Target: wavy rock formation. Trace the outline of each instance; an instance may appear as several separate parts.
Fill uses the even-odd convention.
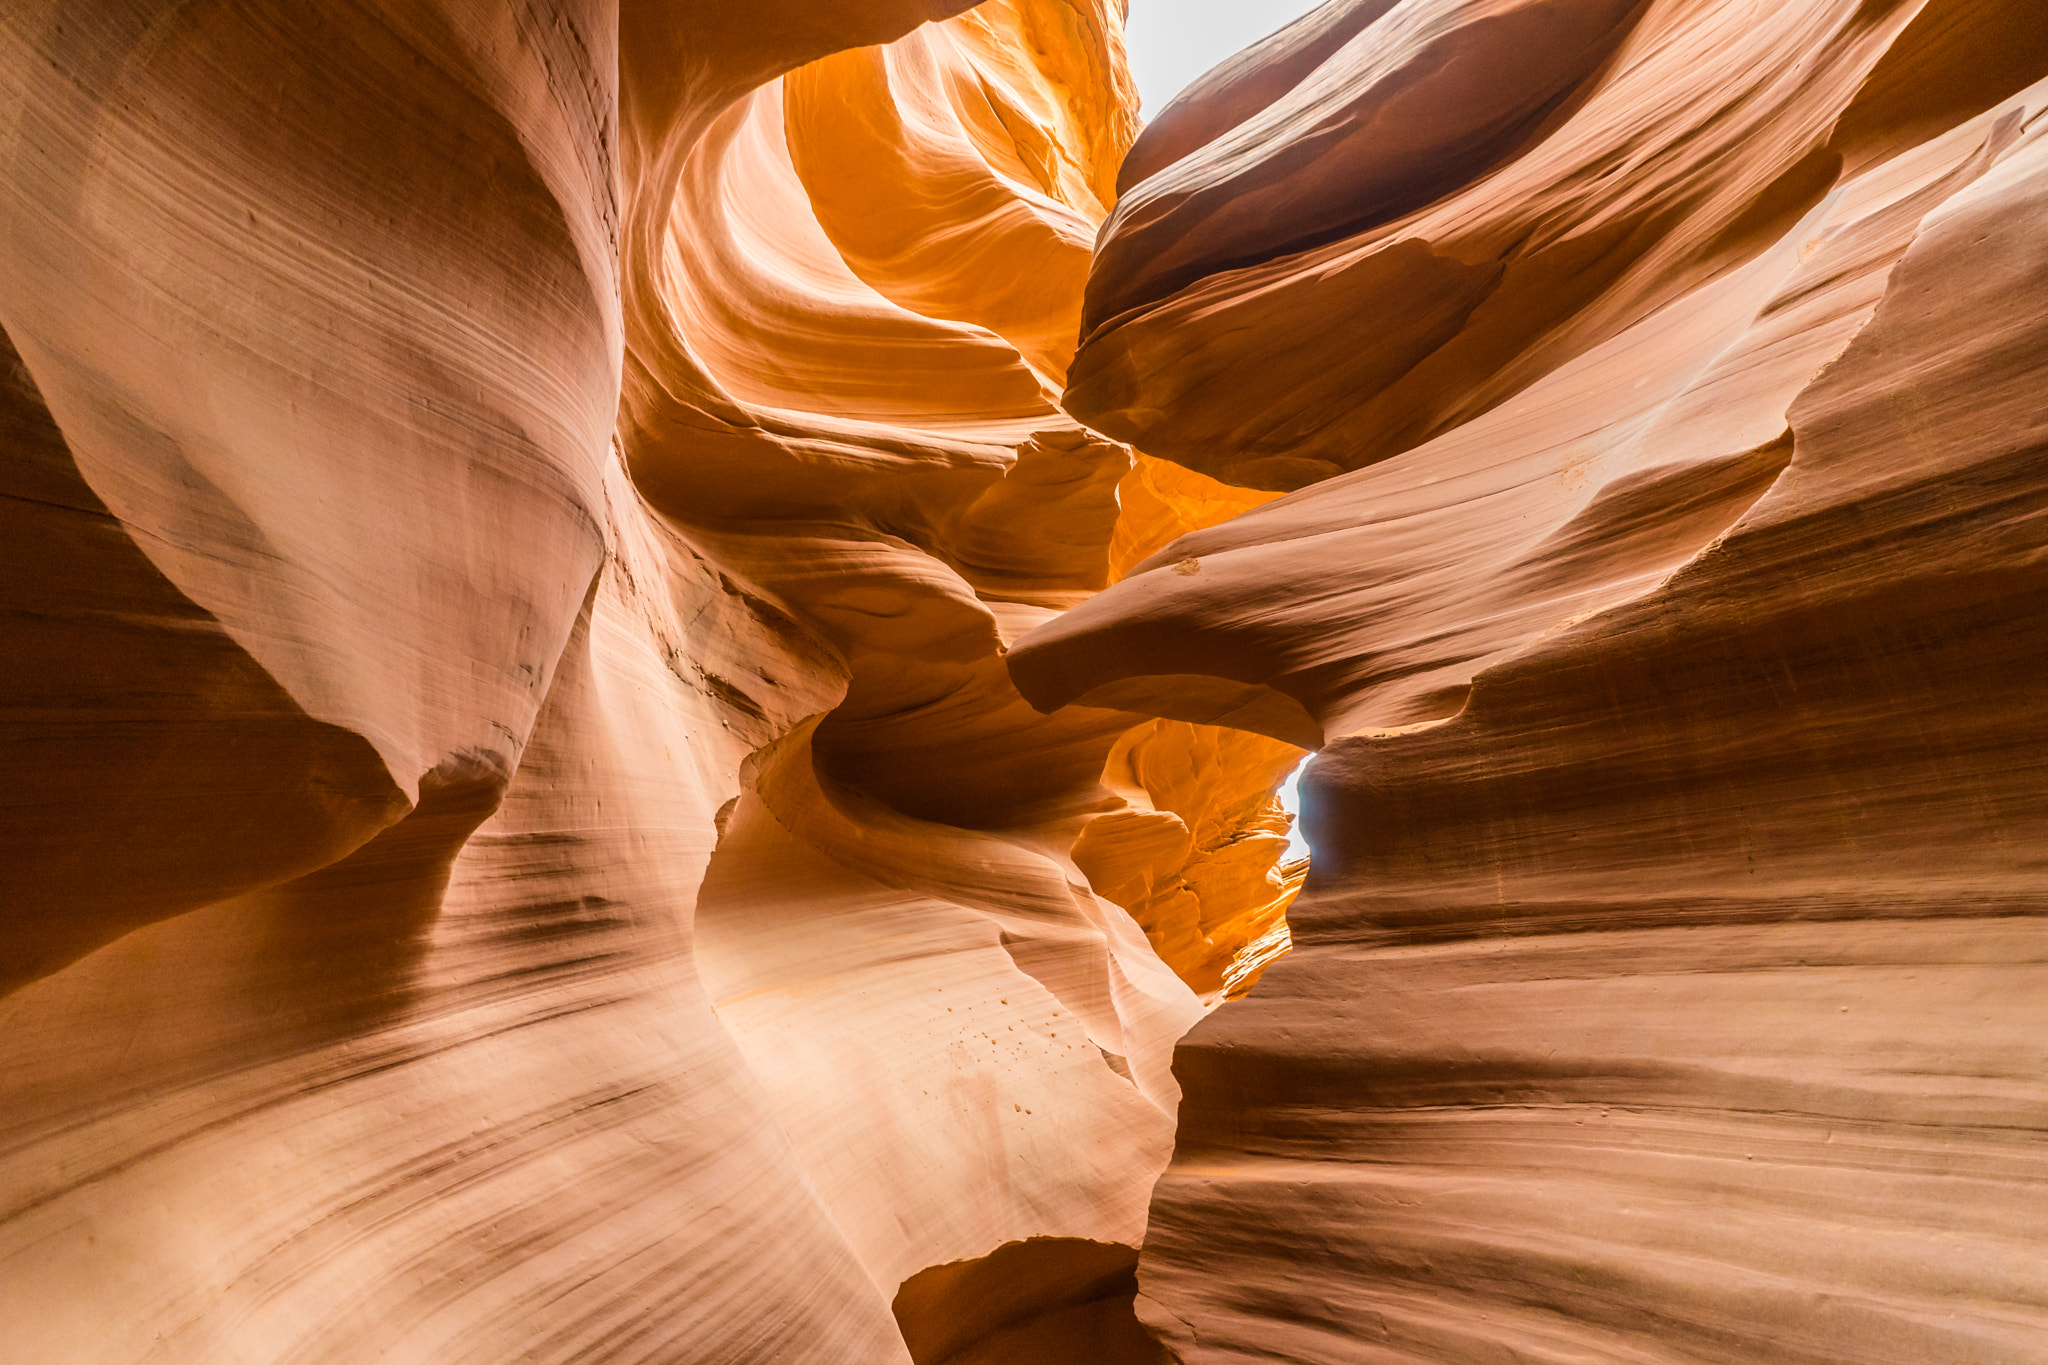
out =
[[[2043,357],[2048,354],[2048,26],[2020,0],[1334,0],[1201,80],[1141,133],[1112,0],[532,0],[17,1],[0,14],[0,906],[0,1357],[40,1362],[1160,1365],[1167,1360],[2033,1362],[2048,1354],[2043,853]],[[1310,881],[1271,793],[1309,749]]]
[[[1094,707],[1043,717],[1011,685],[1002,651],[1173,538],[1267,499],[1138,456],[1059,411],[1094,235],[1136,124],[1115,6],[1062,0],[725,6],[364,0],[146,7],[30,1],[1,14],[4,438],[4,991],[0,1001],[0,1356],[33,1361],[888,1361],[1157,1358],[1129,1305],[1150,1187],[1173,1142],[1175,1039],[1285,945],[1281,913],[1300,880],[1269,793],[1300,752],[1280,742]]]
[[[2048,981],[2037,874],[2048,823],[2033,756],[2048,736],[2040,688],[2048,271],[2047,31],[2032,6],[1996,2],[1412,0],[1331,5],[1199,84],[1141,137],[1092,276],[1067,406],[1091,426],[1222,478],[1302,490],[1172,544],[1009,654],[1031,700],[1198,714],[1322,750],[1303,786],[1315,870],[1291,914],[1295,952],[1181,1045],[1178,1154],[1156,1192],[1140,1270],[1141,1314],[1183,1360],[2037,1362],[2046,1352]]]

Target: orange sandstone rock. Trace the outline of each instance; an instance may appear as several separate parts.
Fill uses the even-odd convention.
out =
[[[2009,5],[1804,0],[1757,10],[1716,0],[1434,0],[1397,6],[1301,72],[1374,3],[1324,7],[1325,19],[1266,54],[1290,88],[1278,95],[1245,72],[1190,100],[1160,124],[1171,161],[1126,190],[1100,244],[1068,406],[1101,431],[1232,481],[1287,489],[1396,455],[1478,416],[1559,366],[1783,239],[1855,163],[1914,133],[1924,138],[1992,105],[2039,75],[2042,30]],[[1225,123],[1206,144],[1183,152],[1183,127],[1205,134]],[[1222,118],[1199,117],[1204,93],[1223,107]]]
[[[184,4],[21,0],[0,17],[0,836],[0,1354],[32,1361],[871,1363],[1606,1360],[2029,1362],[2042,1357],[2043,1017],[2039,640],[2047,28],[2018,0],[1335,0],[1198,81],[1141,136],[1109,0]],[[1275,786],[1306,750],[1313,869],[1287,862]]]
[[[1141,716],[1100,708],[1042,717],[1009,682],[1005,644],[1107,584],[1138,550],[1246,504],[1154,483],[1140,525],[1117,502],[1135,456],[1057,410],[1092,238],[1136,123],[1115,6],[1057,1],[755,5],[291,3],[140,9],[111,3],[14,5],[0,20],[8,172],[0,178],[0,422],[7,570],[0,583],[6,921],[0,931],[0,1355],[35,1361],[903,1361],[947,1352],[1152,1348],[1131,1314],[1130,1268],[1173,1131],[1172,1045],[1278,915],[1272,746],[1181,802],[1228,864],[1177,959],[1079,866],[1090,822],[1166,798],[1103,777]],[[1046,1246],[999,1313],[975,1307],[999,1248]],[[1183,764],[1246,739],[1189,732],[1152,745]]]
[[[1270,44],[1271,80],[1239,63],[1162,119],[1176,156],[1129,185],[1099,251],[1069,408],[1157,457],[1302,490],[1162,548],[1114,587],[1025,638],[1008,659],[1027,696],[1187,715],[1202,676],[1231,724],[1322,749],[1303,786],[1313,872],[1289,914],[1294,952],[1180,1045],[1177,1157],[1156,1191],[1139,1271],[1141,1314],[1183,1361],[1780,1360],[1822,1362],[2037,1361],[2048,1339],[2040,1285],[2047,1001],[2034,873],[2048,824],[2030,756],[2041,744],[2043,221],[2048,206],[2048,31],[2025,5],[1670,2],[1641,5],[1403,4],[1302,70],[1343,7]]]

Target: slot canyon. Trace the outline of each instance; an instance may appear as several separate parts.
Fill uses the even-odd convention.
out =
[[[0,1365],[2048,1365],[2048,713],[2048,14],[2037,0],[1327,0],[1142,113],[1115,0],[6,0],[0,33]],[[1299,773],[1303,859],[1278,792]]]

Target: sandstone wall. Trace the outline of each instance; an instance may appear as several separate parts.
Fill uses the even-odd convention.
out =
[[[27,1361],[926,1361],[980,1349],[1155,1353],[1130,1314],[1131,1266],[1174,1125],[1173,1042],[1284,943],[1283,817],[1268,796],[1298,749],[1103,708],[1040,716],[1009,684],[1002,649],[1176,535],[1263,499],[1138,457],[1059,412],[1094,230],[1136,123],[1116,7],[1050,0],[965,4],[223,3],[147,5],[15,4],[0,19],[5,419],[4,1003],[0,1003],[0,1356]],[[979,1259],[1014,1243],[1028,1273],[990,1301]]]
[[[746,1362],[1574,1361],[2033,1362],[2047,1357],[2041,747],[2048,25],[2022,0],[1335,0],[1215,70],[1140,132],[1112,0],[532,0],[17,0],[0,29],[0,1359],[42,1362]],[[1275,786],[1306,750],[1311,871],[1286,863]]]
[[[1291,915],[1295,948],[1248,1000],[1198,1027],[1177,1054],[1184,1097],[1175,1162],[1158,1188],[1140,1273],[1145,1317],[1185,1360],[2023,1362],[2048,1357],[2042,1277],[2048,997],[2038,870],[2048,828],[2037,764],[2042,742],[2045,276],[2048,32],[2031,6],[1984,3],[1515,3],[1460,3],[1333,5],[1209,78],[1146,130],[1097,259],[1068,406],[1098,428],[1222,476],[1301,491],[1165,548],[1118,586],[1030,636],[1010,658],[1027,694],[1044,705],[1092,696],[1173,714],[1197,673],[1245,698],[1237,722],[1322,749],[1303,784],[1314,871]]]

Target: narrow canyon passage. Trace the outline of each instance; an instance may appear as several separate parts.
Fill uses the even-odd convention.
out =
[[[2048,24],[2019,0],[1328,0],[1142,112],[1118,0],[531,0],[21,0],[0,14],[0,519],[0,1361],[225,1365],[587,1361],[706,1365],[1462,1365],[1487,1361],[2033,1365],[2048,1359],[2048,953],[2043,940],[2048,280]]]

